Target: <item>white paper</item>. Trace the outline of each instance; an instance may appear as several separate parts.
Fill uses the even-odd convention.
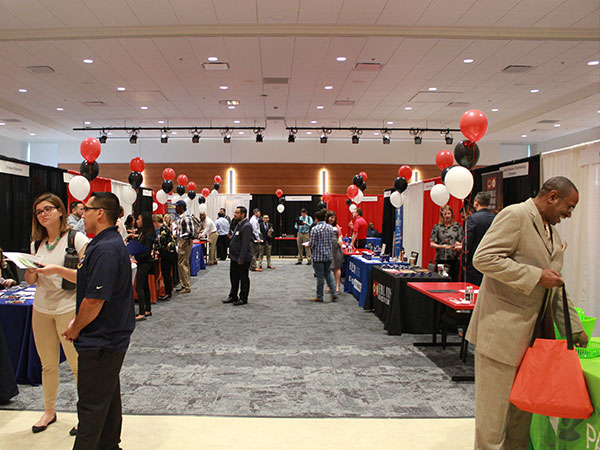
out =
[[[4,256],[8,259],[15,263],[17,267],[23,269],[38,268],[41,263],[42,258],[37,256],[24,253],[14,252],[4,252]]]

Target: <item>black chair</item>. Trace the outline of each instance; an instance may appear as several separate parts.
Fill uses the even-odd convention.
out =
[[[450,329],[462,329],[462,334],[460,346],[460,358],[465,364],[466,362],[468,350],[468,341],[466,341],[466,335],[471,315],[471,311],[458,311],[448,308],[447,307],[440,319],[440,326],[442,345],[442,349],[445,350],[446,346],[448,333]]]

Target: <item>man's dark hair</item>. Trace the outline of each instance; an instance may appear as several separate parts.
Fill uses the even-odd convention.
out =
[[[223,211],[225,214],[226,210],[225,208],[224,208],[220,208],[220,211]]]
[[[487,192],[481,191],[476,194],[473,201],[478,203],[482,206],[486,207],[489,206],[491,197],[489,192]]]
[[[243,216],[246,217],[247,215],[247,209],[243,206],[238,206],[237,209],[239,209],[241,214],[245,215]]]
[[[356,211],[359,216],[363,216],[363,212],[361,208],[357,208]]]
[[[80,204],[84,205],[83,204],[81,201],[76,201],[78,200],[74,201],[70,204],[70,212],[72,213],[75,208]]]
[[[552,190],[556,190],[561,198],[567,197],[573,190],[578,193],[578,191],[576,187],[572,181],[565,177],[560,176],[556,176],[549,179],[544,182],[537,196],[547,196]]]
[[[320,210],[315,213],[315,218],[320,222],[325,221],[327,214],[328,210],[325,208]]]
[[[115,224],[120,212],[120,205],[118,197],[114,193],[110,192],[93,192],[90,197],[94,197],[94,203],[93,201],[95,207],[101,207],[104,211],[108,221],[111,225],[115,225]]]
[[[254,208],[253,210],[253,214],[260,213],[260,209],[258,208]]]
[[[220,218],[224,217],[225,215],[223,212],[219,211],[218,216]]]
[[[307,210],[304,208],[303,207],[300,211],[301,215],[303,213],[307,213]]]

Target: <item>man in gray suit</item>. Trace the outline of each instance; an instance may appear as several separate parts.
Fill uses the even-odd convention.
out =
[[[483,238],[474,256],[473,264],[484,276],[466,338],[475,345],[475,378],[476,424],[475,445],[477,449],[527,449],[528,445],[531,414],[520,410],[509,402],[509,395],[519,366],[531,339],[536,321],[541,309],[546,290],[550,290],[550,301],[544,312],[544,337],[554,338],[552,320],[556,323],[561,334],[565,333],[561,294],[563,253],[566,247],[554,226],[562,219],[570,217],[579,199],[578,191],[572,182],[564,177],[554,177],[545,182],[537,196],[522,203],[509,206],[500,212]],[[586,346],[587,337],[569,298],[570,314],[575,343]]]

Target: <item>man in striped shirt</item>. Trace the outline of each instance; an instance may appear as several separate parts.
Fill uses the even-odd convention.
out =
[[[178,257],[178,269],[181,286],[177,291],[181,294],[191,293],[190,278],[190,257],[193,244],[194,224],[191,216],[187,211],[187,206],[184,200],[180,200],[176,202],[176,211],[179,217],[177,223],[177,235]]]
[[[315,214],[316,224],[310,231],[310,244],[312,255],[313,268],[317,278],[317,294],[315,298],[311,298],[310,301],[315,302],[323,302],[323,291],[325,279],[331,291],[331,299],[333,303],[337,298],[335,283],[331,270],[332,254],[332,245],[336,230],[325,222],[327,209],[322,209]]]

